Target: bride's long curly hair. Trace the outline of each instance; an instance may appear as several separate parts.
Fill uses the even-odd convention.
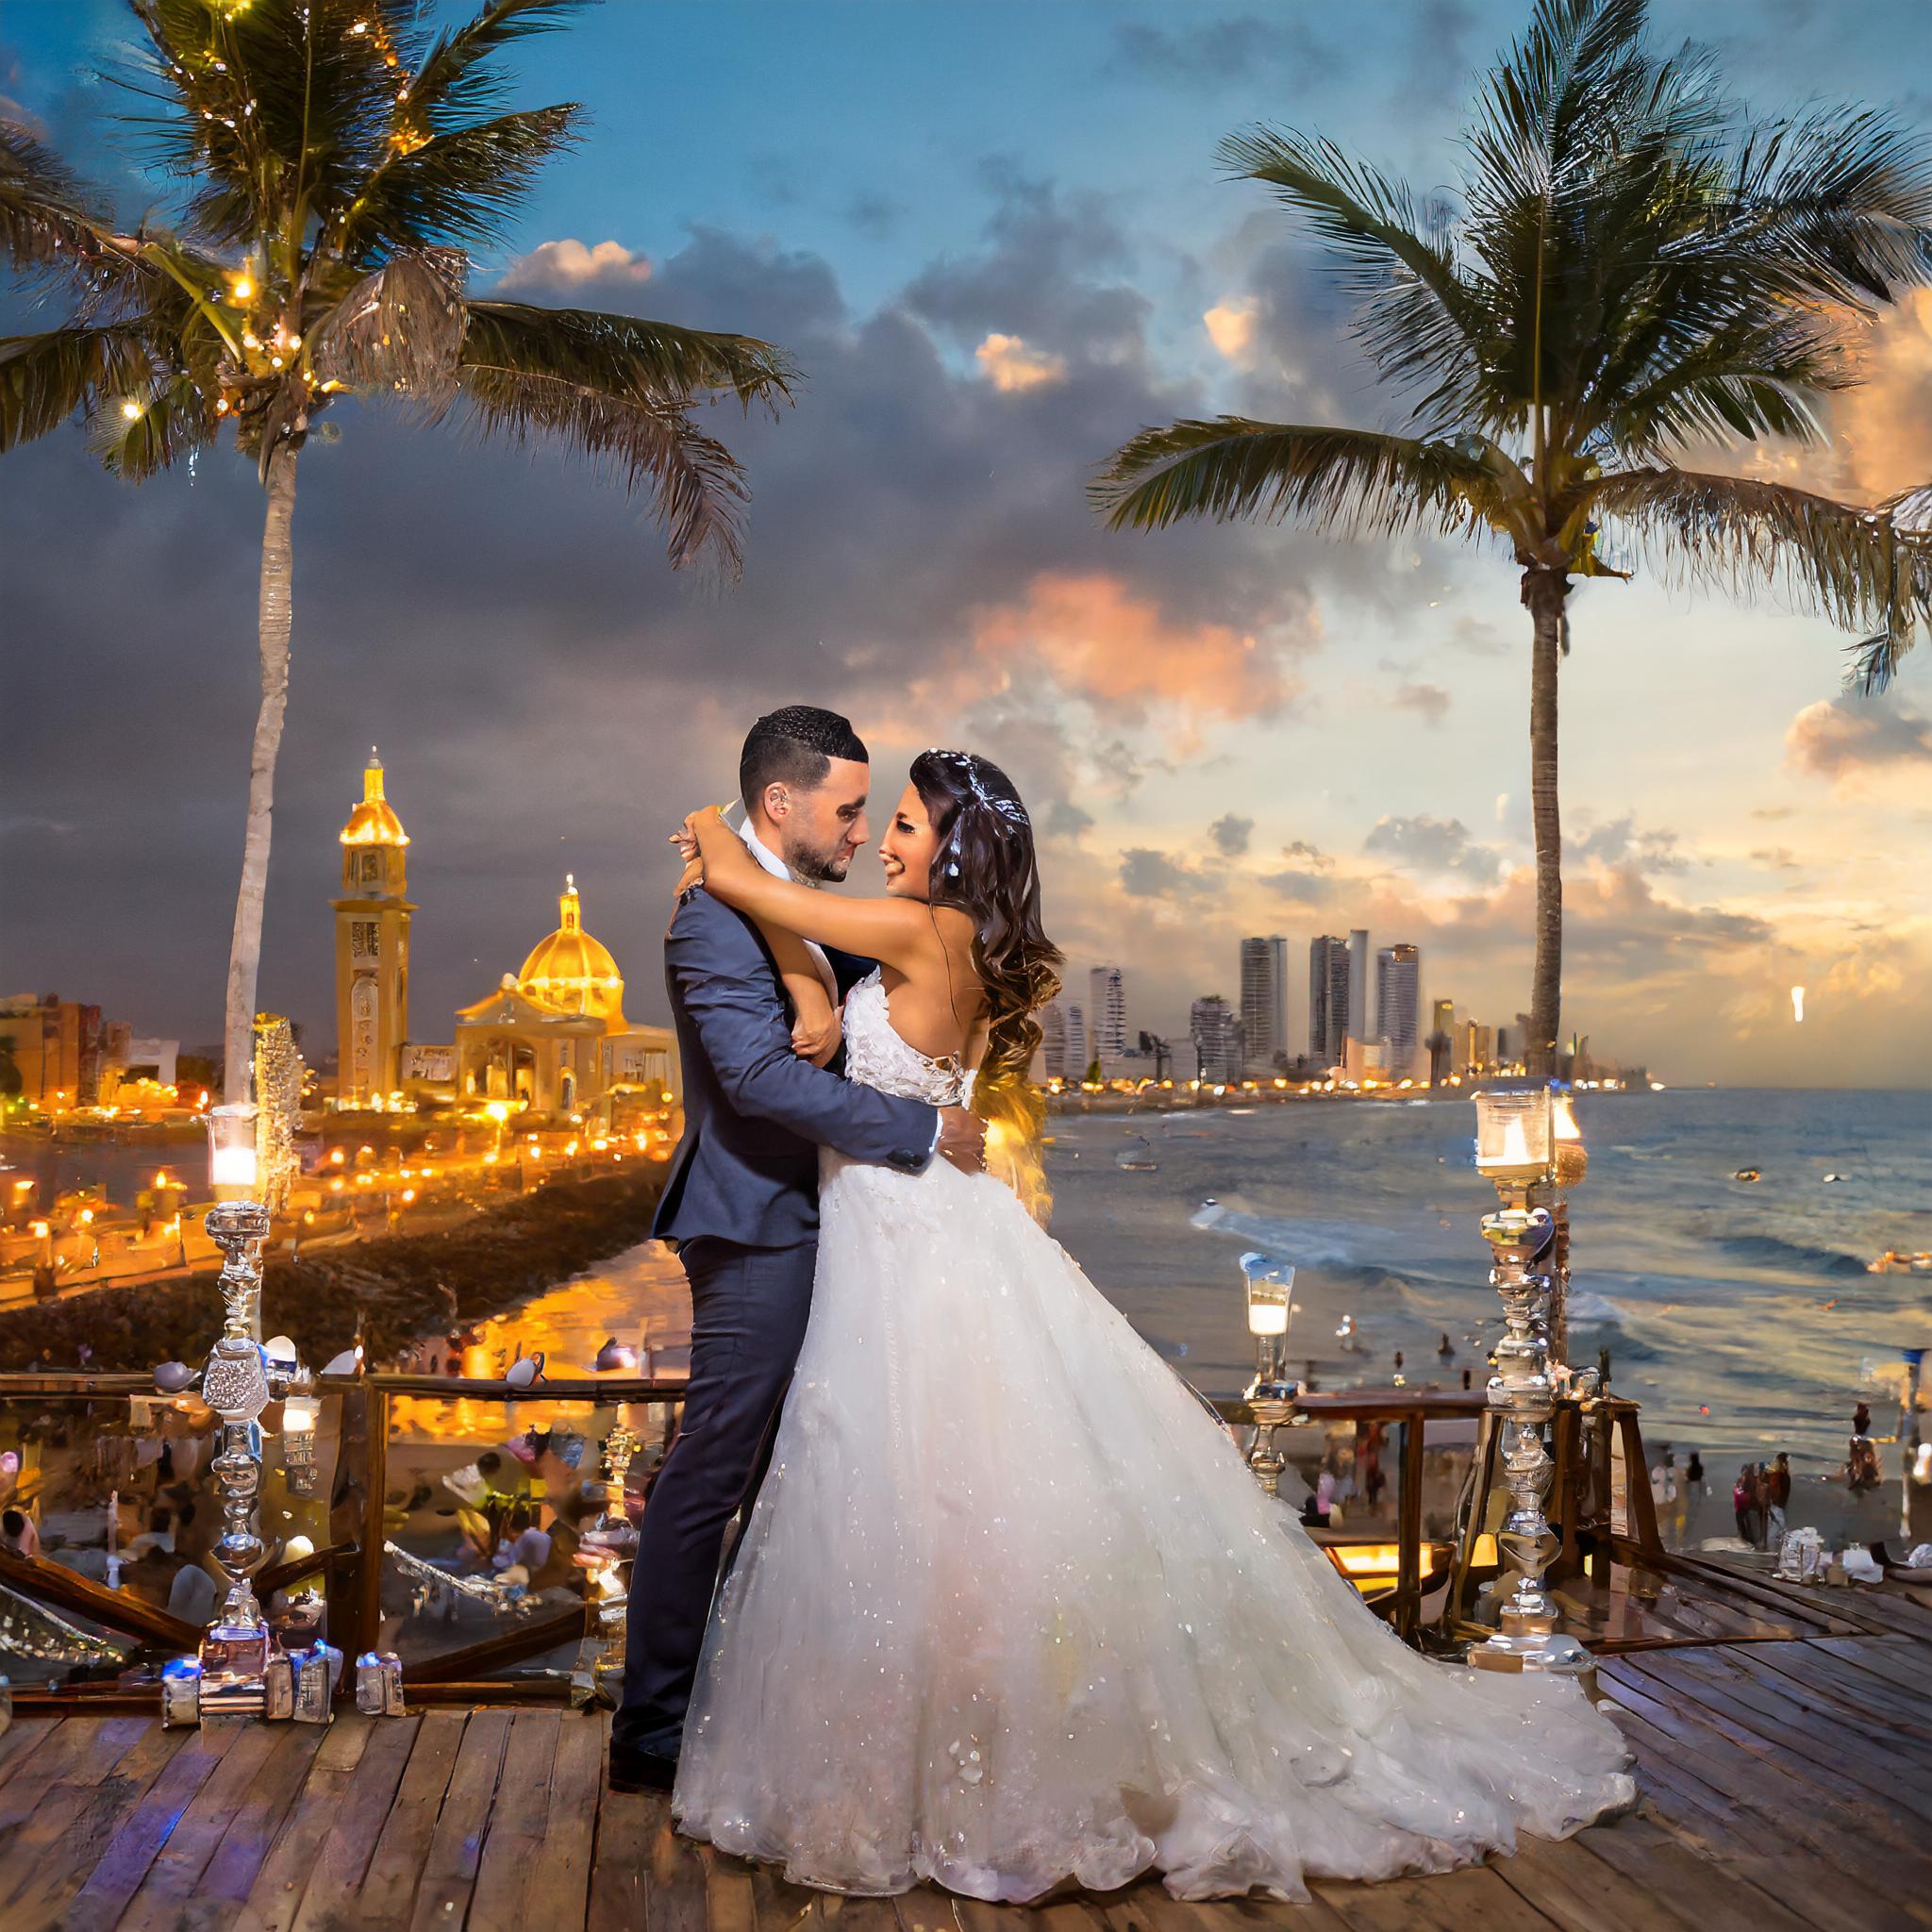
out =
[[[1009,777],[994,764],[971,753],[934,749],[919,755],[908,774],[939,839],[928,880],[930,903],[966,910],[974,924],[974,958],[988,1002],[989,1036],[975,1088],[975,1108],[990,1119],[1002,1118],[1029,1141],[1038,1133],[1041,1111],[1026,1077],[1043,1031],[1034,1014],[1058,993],[1062,955],[1045,935],[1041,923],[1040,883],[1031,821]]]

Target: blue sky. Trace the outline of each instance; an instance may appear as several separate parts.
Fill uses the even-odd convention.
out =
[[[591,924],[625,962],[638,1015],[656,1018],[661,823],[712,791],[757,710],[803,696],[851,711],[890,787],[906,754],[933,740],[970,742],[1010,766],[1047,826],[1048,912],[1074,965],[1124,959],[1132,1023],[1178,1030],[1192,994],[1232,988],[1240,935],[1347,930],[1422,944],[1425,993],[1507,1023],[1526,988],[1525,640],[1511,571],[1498,557],[1241,529],[1107,537],[1079,499],[1090,467],[1141,423],[1225,408],[1303,421],[1386,421],[1319,268],[1260,191],[1218,177],[1216,142],[1259,118],[1317,129],[1423,186],[1449,181],[1470,75],[1520,22],[1517,7],[992,4],[610,4],[518,53],[518,100],[580,99],[590,131],[544,177],[506,258],[475,264],[538,298],[753,330],[787,343],[812,381],[783,423],[727,429],[756,489],[745,582],[720,598],[677,582],[621,496],[554,459],[479,450],[349,415],[341,444],[305,460],[297,529],[297,667],[280,804],[264,995],[328,1035],[326,926],[333,838],[374,736],[412,837],[418,1036],[446,1038],[450,1008],[480,995],[552,922],[557,874],[575,866]],[[1817,620],[1646,582],[1580,594],[1564,694],[1572,953],[1566,1022],[1670,1078],[1900,1084],[1932,1077],[1924,997],[1932,954],[1920,859],[1932,809],[1926,654],[1884,707],[1853,709],[1838,696],[1839,639]],[[19,914],[0,936],[0,981],[101,1001],[142,1031],[213,1036],[246,763],[257,498],[232,457],[132,492],[103,479],[65,434],[0,462],[0,498],[23,557],[17,751],[0,783],[0,862]],[[1660,39],[1697,29],[1760,108],[1822,94],[1883,101],[1932,127],[1932,70],[1916,5],[1774,5],[1657,8]],[[0,0],[0,93],[92,174],[115,176],[101,85],[125,16],[112,0]],[[1892,316],[1871,342],[1872,381],[1824,458],[1764,460],[1855,495],[1932,476],[1932,303]],[[1791,1024],[1790,984],[1812,988],[1805,1027]]]

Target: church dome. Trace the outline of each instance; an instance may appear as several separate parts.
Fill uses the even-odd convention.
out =
[[[364,773],[364,797],[353,809],[339,837],[344,845],[366,845],[407,846],[410,841],[384,793],[383,766],[374,747]]]
[[[558,1014],[622,1020],[623,979],[610,951],[582,929],[579,896],[572,875],[567,875],[566,888],[559,901],[560,924],[530,952],[517,976],[518,990],[532,1002]]]

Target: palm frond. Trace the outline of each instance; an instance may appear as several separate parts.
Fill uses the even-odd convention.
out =
[[[460,354],[467,322],[462,291],[466,265],[461,255],[449,249],[397,253],[380,269],[358,281],[309,333],[309,364],[319,380],[406,399],[431,417],[440,415],[458,393]]]
[[[179,374],[155,383],[141,401],[142,407],[131,417],[119,408],[103,408],[93,417],[92,443],[106,468],[125,480],[141,483],[213,441],[220,425],[206,396],[191,376]]]
[[[59,277],[78,298],[83,320],[129,310],[140,303],[151,278],[133,243],[114,234],[104,197],[78,178],[29,130],[14,122],[0,120],[0,256],[27,277]]]
[[[154,366],[142,330],[133,325],[99,326],[69,325],[37,334],[0,339],[0,454],[43,436],[77,413],[91,417],[128,400],[143,402],[154,383]]]
[[[501,104],[503,78],[487,66],[491,58],[523,39],[563,27],[567,16],[597,0],[493,0],[465,25],[441,34],[417,63],[408,90],[412,111],[425,117],[431,130],[439,131],[486,116]]]
[[[487,300],[471,302],[462,360],[554,376],[582,389],[644,404],[675,399],[681,407],[696,396],[729,393],[746,408],[761,402],[775,415],[781,403],[790,402],[801,376],[784,350],[756,338],[691,329],[624,315]]]
[[[1420,406],[1423,414],[1453,413],[1475,373],[1476,345],[1485,323],[1479,295],[1457,267],[1448,208],[1438,201],[1419,206],[1408,190],[1325,140],[1282,129],[1258,127],[1224,140],[1219,151],[1223,165],[1236,175],[1272,185],[1283,205],[1305,217],[1336,260],[1342,288],[1363,300],[1367,346],[1388,376],[1405,381],[1425,373],[1436,389]]]
[[[1932,536],[1901,528],[1895,507],[1862,509],[1807,491],[1767,480],[1658,467],[1615,473],[1601,478],[1592,496],[1598,512],[1624,524],[1664,574],[1682,581],[1718,587],[1747,598],[1761,584],[1783,590],[1794,604],[1820,612],[1842,629],[1868,633],[1857,646],[1860,679],[1870,689],[1880,688],[1921,630],[1932,626]]]
[[[1803,285],[1788,292],[1857,308],[1865,313],[1932,273],[1924,240],[1932,225],[1932,148],[1924,136],[1906,128],[1884,110],[1859,107],[1820,107],[1797,117],[1761,123],[1748,130],[1738,150],[1733,170],[1730,228],[1757,258],[1787,262]]]
[[[1090,498],[1112,528],[1162,528],[1188,517],[1298,521],[1339,534],[1388,534],[1418,528],[1471,536],[1503,514],[1502,491],[1482,449],[1344,428],[1278,425],[1224,417],[1144,430],[1114,454],[1090,490]]]
[[[357,193],[344,208],[335,247],[352,258],[378,258],[390,247],[420,248],[440,245],[488,246],[502,241],[521,215],[527,192],[542,164],[572,142],[579,109],[565,104],[508,114],[485,123],[448,128],[413,147],[395,147],[357,187]]]
[[[722,442],[695,428],[680,401],[665,398],[637,397],[586,389],[563,376],[471,360],[466,357],[460,386],[477,429],[522,444],[545,440],[606,466],[629,492],[648,491],[654,518],[666,532],[668,555],[676,569],[697,558],[710,561],[726,576],[741,571],[741,516],[750,492],[741,466]]]
[[[212,8],[204,0],[131,0],[148,36],[151,56],[145,73],[125,84],[155,105],[154,112],[130,118],[146,138],[150,162],[191,186],[188,225],[213,246],[227,248],[306,232],[309,218],[345,206],[383,153],[392,125],[399,76],[387,66],[375,35],[352,28],[392,10],[380,0],[254,0],[245,8]]]

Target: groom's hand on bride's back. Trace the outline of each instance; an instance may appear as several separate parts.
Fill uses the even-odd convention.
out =
[[[983,1171],[985,1165],[984,1147],[987,1123],[963,1108],[948,1106],[940,1108],[940,1133],[936,1152],[964,1173],[974,1174]]]

